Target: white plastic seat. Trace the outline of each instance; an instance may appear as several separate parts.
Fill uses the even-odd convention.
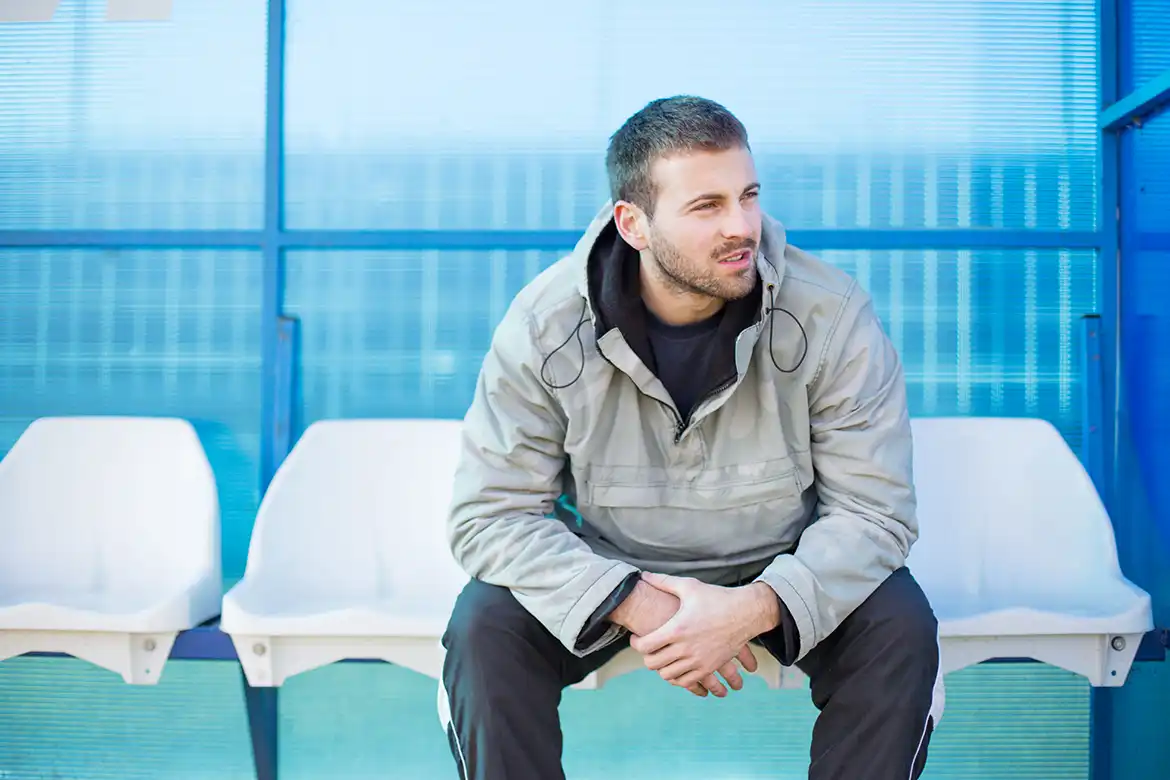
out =
[[[1127,580],[1120,569],[1111,521],[1085,469],[1054,426],[1042,420],[1021,418],[925,418],[913,420],[915,479],[918,493],[920,537],[909,556],[909,566],[930,599],[939,619],[944,673],[994,658],[1028,658],[1048,663],[1086,677],[1092,686],[1119,686],[1125,681],[1142,635],[1153,628],[1150,596]]]
[[[66,653],[118,673],[130,684],[156,684],[178,632],[198,625],[218,614],[222,593],[219,510],[215,478],[194,428],[181,419],[116,417],[64,417],[36,419],[24,432],[0,463],[0,660],[32,652]]]
[[[340,660],[357,658],[385,660],[437,678],[443,664],[440,639],[455,600],[468,578],[453,561],[445,537],[445,522],[460,445],[460,420],[334,420],[317,422],[308,427],[277,472],[261,504],[252,535],[245,576],[224,598],[221,629],[231,636],[251,686],[277,686],[290,676]]]

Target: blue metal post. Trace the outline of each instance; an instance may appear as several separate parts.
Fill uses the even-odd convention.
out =
[[[284,280],[282,248],[283,236],[283,125],[284,20],[285,0],[268,0],[268,15],[265,156],[265,189],[263,245],[262,342],[262,407],[260,464],[261,472],[261,491],[265,490],[279,463],[274,448],[274,427],[279,319],[281,315]]]
[[[244,689],[246,708],[253,753],[255,773],[257,780],[278,780],[278,747],[279,689],[275,687],[253,687],[248,684],[241,665],[240,674]]]
[[[1106,480],[1103,420],[1105,416],[1102,395],[1104,372],[1102,362],[1101,318],[1097,315],[1082,317],[1082,393],[1083,397],[1082,420],[1082,460],[1087,471],[1100,493]],[[1090,694],[1090,780],[1107,780],[1111,777],[1112,755],[1113,703],[1112,690],[1108,688],[1092,688]]]
[[[1100,134],[1100,189],[1097,227],[1103,238],[1099,253],[1101,318],[1084,318],[1082,334],[1085,464],[1107,508],[1114,509],[1113,495],[1117,485],[1117,460],[1120,447],[1121,404],[1120,385],[1120,262],[1118,220],[1119,175],[1118,139],[1111,132]],[[1098,107],[1101,111],[1116,101],[1119,87],[1119,0],[1098,0]],[[1113,766],[1114,690],[1107,688],[1094,688],[1090,690],[1089,775],[1091,780],[1110,780]]]
[[[1102,488],[1105,478],[1105,450],[1103,436],[1103,405],[1102,401],[1103,371],[1101,356],[1101,317],[1094,314],[1081,317],[1082,355],[1082,428],[1083,432],[1082,449],[1082,462],[1098,490]]]
[[[291,428],[277,425],[276,414],[279,405],[287,417],[291,412],[291,404],[277,404],[279,379],[291,372],[292,341],[287,327],[282,327],[281,318],[283,287],[282,231],[283,227],[283,157],[285,0],[268,0],[265,145],[265,191],[263,232],[262,351],[262,381],[260,457],[260,491],[265,491],[287,447]],[[254,688],[248,685],[241,668],[257,780],[278,780],[279,689],[274,687]],[[284,390],[291,385],[286,380]]]
[[[277,347],[274,384],[275,392],[272,412],[273,422],[273,451],[274,463],[279,466],[291,450],[299,434],[298,420],[299,399],[298,384],[299,319],[281,316],[277,321]]]

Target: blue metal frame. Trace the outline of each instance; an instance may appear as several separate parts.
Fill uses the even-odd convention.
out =
[[[278,319],[281,315],[284,284],[284,274],[281,235],[283,229],[284,81],[285,25],[285,0],[268,0],[265,147],[265,193],[263,238],[262,349],[262,407],[264,411],[261,429],[261,490],[266,488],[278,464],[273,448],[272,418],[268,412],[274,408],[276,393]]]
[[[1086,465],[1107,507],[1112,508],[1117,475],[1121,410],[1120,377],[1120,258],[1118,228],[1118,203],[1119,193],[1118,156],[1119,144],[1116,136],[1106,132],[1100,135],[1100,188],[1097,226],[1104,236],[1099,254],[1102,320],[1084,320],[1083,333],[1085,400],[1085,419],[1088,424],[1085,435]],[[1120,89],[1120,38],[1122,25],[1118,0],[1098,0],[1098,106],[1100,111],[1115,103]],[[1089,775],[1091,780],[1110,780],[1112,773],[1115,698],[1110,690],[1094,689],[1090,691]]]
[[[283,228],[284,173],[283,168],[284,144],[285,0],[268,0],[267,34],[264,204],[262,321],[261,328],[262,362],[261,371],[262,407],[260,451],[261,493],[265,491],[279,464],[287,454],[294,433],[291,428],[295,363],[295,323],[281,321],[284,284],[284,262],[281,235]],[[279,688],[254,688],[248,684],[241,666],[240,672],[249,724],[256,780],[277,780],[279,759]]]
[[[1104,406],[1102,402],[1104,379],[1102,356],[1101,322],[1099,316],[1094,315],[1082,318],[1083,436],[1082,462],[1100,493],[1108,479],[1105,467]],[[1107,780],[1112,776],[1113,754],[1113,729],[1115,702],[1110,689],[1097,688],[1090,690],[1090,780]]]
[[[1170,102],[1170,69],[1163,72],[1141,87],[1113,103],[1099,114],[1099,127],[1106,131],[1120,131],[1131,125],[1140,126],[1147,117],[1164,109]]]
[[[247,248],[264,250],[319,249],[444,250],[568,250],[575,246],[583,231],[569,230],[285,230],[280,227],[282,218],[278,207],[265,209],[266,219],[278,227],[266,227],[263,231],[125,230],[0,231],[0,246],[20,247],[191,248]],[[976,229],[788,229],[788,237],[794,244],[811,249],[829,250],[1100,249],[1106,234],[1096,231]],[[279,165],[269,183],[272,188],[281,189]]]
[[[39,248],[60,247],[115,248],[135,248],[256,249],[262,247],[264,237],[262,231],[234,230],[61,230],[53,231],[31,230],[0,230],[0,246],[7,247]]]

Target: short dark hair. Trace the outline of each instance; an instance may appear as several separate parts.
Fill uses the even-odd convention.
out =
[[[606,164],[611,196],[614,202],[624,200],[637,205],[652,217],[657,196],[657,189],[651,175],[651,166],[656,159],[675,153],[703,150],[723,151],[735,148],[749,149],[747,132],[743,124],[725,107],[714,101],[696,96],[681,95],[654,100],[629,118],[611,137],[606,157]]]

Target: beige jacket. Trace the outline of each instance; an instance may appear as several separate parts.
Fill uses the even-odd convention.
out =
[[[901,567],[917,535],[909,421],[902,365],[867,296],[849,276],[787,243],[783,226],[766,218],[757,262],[761,283],[743,325],[727,341],[728,376],[696,408],[684,427],[667,392],[597,300],[615,269],[605,267],[607,252],[631,251],[617,236],[607,204],[571,254],[542,273],[518,294],[495,332],[467,418],[447,530],[453,554],[469,575],[506,588],[569,649],[582,656],[612,641],[621,631],[614,626],[588,648],[575,647],[585,622],[629,573],[639,570],[678,574],[728,586],[754,577],[774,588],[799,633],[799,658],[830,634],[891,572]],[[557,510],[558,499],[576,509],[576,515]]]

